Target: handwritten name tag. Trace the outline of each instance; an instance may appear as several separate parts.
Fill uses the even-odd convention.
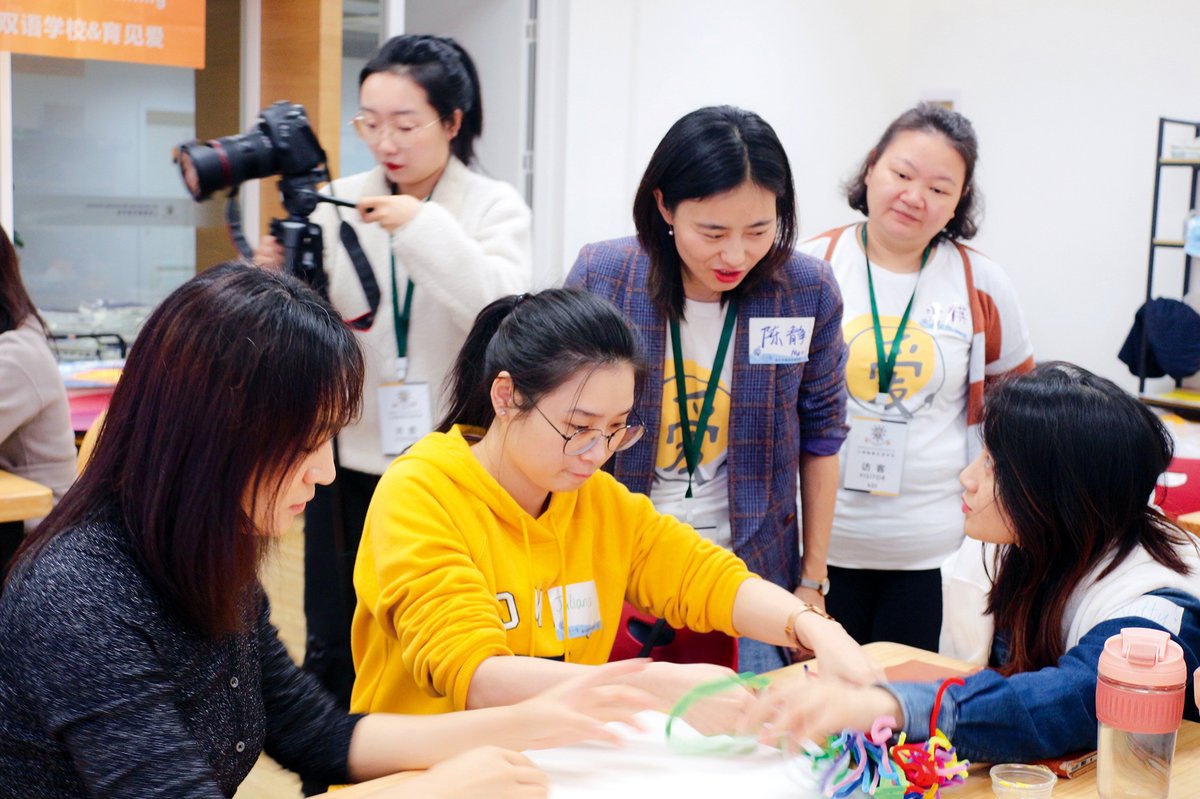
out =
[[[748,349],[750,364],[791,364],[807,362],[815,321],[815,317],[752,317],[749,321]]]

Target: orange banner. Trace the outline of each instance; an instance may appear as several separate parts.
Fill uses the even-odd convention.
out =
[[[109,60],[197,68],[204,68],[205,0],[0,0],[0,50],[29,54],[70,58]]]

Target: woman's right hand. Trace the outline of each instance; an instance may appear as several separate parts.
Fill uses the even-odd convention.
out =
[[[599,740],[618,744],[622,738],[606,724],[616,721],[637,728],[636,712],[653,708],[658,704],[654,696],[634,684],[650,663],[646,660],[632,659],[588,667],[585,673],[564,681],[531,698],[512,706],[514,714],[513,728],[523,731],[518,744],[523,749],[541,749],[567,745],[586,740]]]
[[[655,661],[645,669],[645,678],[631,681],[661,700],[660,711],[670,712],[682,697],[699,685],[720,680],[731,681],[728,689],[712,696],[701,698],[680,717],[699,732],[705,735],[730,734],[737,730],[742,716],[755,701],[755,695],[741,685],[735,683],[736,673],[726,667],[704,663],[682,664]]]
[[[547,775],[525,756],[517,752],[495,747],[483,747],[473,749],[437,764],[428,770],[371,795],[380,799],[418,796],[430,799],[474,799],[478,797],[493,797],[497,799],[540,799],[548,796],[549,782]]]
[[[283,247],[276,238],[268,234],[264,234],[260,239],[252,255],[252,262],[257,266],[277,271],[283,267],[285,253]]]

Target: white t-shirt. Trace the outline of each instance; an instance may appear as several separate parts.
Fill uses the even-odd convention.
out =
[[[713,409],[701,444],[700,461],[692,480],[693,498],[685,499],[688,483],[687,465],[682,444],[680,413],[677,402],[674,355],[668,330],[663,376],[662,412],[654,477],[649,495],[656,509],[692,525],[705,537],[726,548],[731,547],[731,531],[728,501],[727,459],[732,378],[736,333],[732,332],[713,402]],[[715,302],[708,303],[686,300],[680,328],[680,337],[688,398],[688,421],[694,431],[708,386],[728,306]]]
[[[896,274],[872,264],[872,274],[884,341],[884,357],[890,353],[893,337],[915,287],[916,294],[894,368],[889,401],[882,409],[875,401],[878,392],[877,355],[865,260],[855,227],[841,235],[830,261],[844,297],[843,331],[850,350],[847,364],[848,422],[860,415],[907,421],[907,440],[899,496],[889,497],[844,489],[845,452],[841,459],[841,474],[829,553],[829,564],[845,568],[918,570],[936,568],[961,542],[964,530],[958,476],[966,464],[969,355],[973,326],[966,282],[961,262],[953,246],[938,246],[921,273]],[[820,238],[798,249],[823,258],[828,241]]]

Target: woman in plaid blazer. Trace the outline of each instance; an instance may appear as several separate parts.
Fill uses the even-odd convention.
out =
[[[661,510],[675,514],[743,558],[752,570],[821,608],[828,587],[825,561],[838,475],[837,453],[845,437],[844,344],[841,332],[842,301],[827,263],[793,252],[796,230],[794,187],[786,152],[772,128],[756,114],[726,106],[701,108],[679,119],[659,144],[642,179],[633,205],[637,236],[584,246],[566,284],[589,289],[616,303],[638,330],[650,369],[636,409],[651,435],[615,457],[614,475],[632,490],[649,494]],[[739,667],[760,672],[783,665],[789,653],[742,639]]]

